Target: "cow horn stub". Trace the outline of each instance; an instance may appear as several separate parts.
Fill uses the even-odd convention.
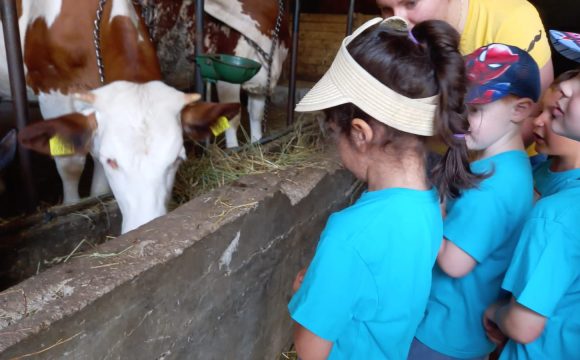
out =
[[[90,92],[83,92],[81,93],[74,93],[73,96],[74,99],[84,102],[88,104],[94,104],[96,99],[96,95]]]
[[[201,95],[196,93],[187,93],[189,94],[185,94],[185,98],[186,104],[189,104],[197,101],[201,99]]]

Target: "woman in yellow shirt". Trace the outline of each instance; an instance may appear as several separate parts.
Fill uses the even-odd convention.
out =
[[[411,25],[427,20],[437,19],[446,21],[454,27],[461,35],[460,51],[464,54],[469,54],[479,47],[492,43],[502,43],[515,46],[527,51],[534,58],[540,69],[542,89],[546,89],[553,82],[553,69],[548,37],[538,13],[534,6],[525,0],[376,0],[381,12],[382,18],[397,15],[407,19]]]
[[[547,33],[536,8],[526,0],[376,0],[383,18],[395,15],[405,18],[412,26],[425,20],[444,20],[454,27],[461,35],[460,50],[463,55],[471,53],[476,49],[491,43],[501,43],[516,46],[528,52],[536,62],[540,70],[541,87],[543,92],[553,82],[553,67]],[[532,121],[528,121],[522,127],[522,136],[530,156],[536,155],[533,142],[532,130],[533,126]],[[438,152],[444,151],[438,145],[431,145]]]

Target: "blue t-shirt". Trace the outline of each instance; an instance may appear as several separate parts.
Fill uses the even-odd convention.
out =
[[[521,359],[539,360],[551,359],[580,359],[580,184],[580,180],[566,182],[567,186],[555,194],[544,197],[538,201],[526,222],[521,234],[513,259],[505,277],[502,287],[513,294],[517,302],[547,318],[544,330],[538,339],[526,345],[509,340],[501,354],[500,360]]]
[[[431,272],[442,238],[442,218],[436,190],[423,191],[398,188],[391,188],[377,191],[365,192],[355,204],[331,216],[321,236],[314,258],[309,266],[302,285],[289,304],[289,311],[294,320],[316,335],[334,343],[328,359],[406,359],[417,326],[423,315],[431,284]]]
[[[487,338],[482,323],[483,313],[488,306],[506,294],[502,294],[501,283],[512,256],[521,227],[533,204],[533,182],[531,168],[527,155],[524,151],[508,151],[489,158],[473,162],[470,167],[474,173],[486,173],[494,170],[493,175],[480,183],[479,188],[464,191],[458,199],[449,202],[444,227],[444,236],[476,260],[477,264],[471,272],[462,278],[453,278],[447,275],[436,265],[433,271],[433,283],[425,317],[419,327],[416,337],[427,346],[440,353],[457,358],[470,358],[484,356],[493,350],[494,346]]]
[[[552,164],[552,159],[535,166],[533,172],[535,190],[542,197],[554,194],[567,187],[568,183],[573,182],[580,178],[580,168],[573,169],[565,171],[557,172],[551,171],[550,168]]]

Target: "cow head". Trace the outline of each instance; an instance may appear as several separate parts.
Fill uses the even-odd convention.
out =
[[[234,110],[239,111],[239,104],[192,104],[199,99],[199,94],[185,94],[158,81],[141,84],[119,81],[89,92],[74,95],[76,101],[83,105],[83,112],[66,115],[29,126],[20,135],[21,143],[25,146],[44,153],[50,153],[49,139],[56,135],[78,154],[90,151],[94,159],[104,167],[107,179],[123,215],[122,233],[126,232],[166,213],[166,204],[170,196],[177,168],[186,155],[183,145],[183,130],[199,137],[209,133],[209,127],[221,116],[227,116]]]

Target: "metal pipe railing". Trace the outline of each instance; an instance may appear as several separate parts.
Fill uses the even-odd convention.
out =
[[[351,35],[353,26],[353,16],[354,10],[355,0],[350,0],[348,15],[347,22],[346,36],[347,36]]]
[[[27,92],[24,74],[23,61],[16,5],[14,0],[0,0],[0,14],[4,34],[4,38],[11,91],[15,116],[18,130],[22,130],[28,123],[28,111]],[[18,153],[20,164],[20,170],[24,187],[26,191],[26,199],[29,211],[32,211],[36,205],[36,192],[33,185],[29,151],[19,147]]]
[[[287,126],[292,125],[294,121],[294,110],[296,99],[295,95],[296,85],[296,70],[298,51],[299,30],[300,10],[301,0],[294,0],[294,9],[292,33],[292,41],[291,56],[289,85],[287,107]]]
[[[203,54],[204,20],[204,0],[196,0],[195,7],[195,22],[196,27],[195,31],[196,33],[194,55],[196,57],[199,55]],[[205,99],[205,89],[203,79],[202,79],[200,66],[194,60],[195,66],[195,92],[199,93],[202,97],[202,99]]]

